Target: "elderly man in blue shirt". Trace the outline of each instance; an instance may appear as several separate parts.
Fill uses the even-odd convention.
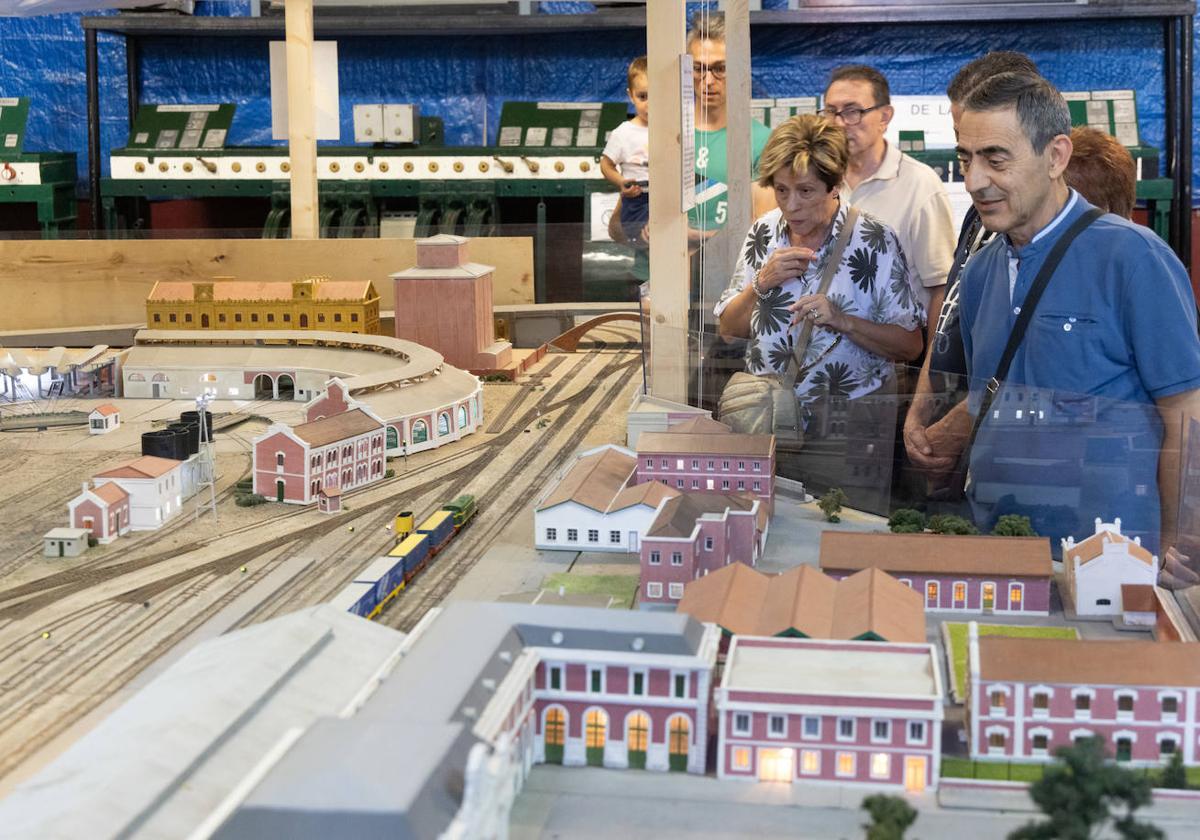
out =
[[[1163,583],[1182,586],[1200,581],[1181,548],[1198,535],[1177,535],[1181,451],[1189,419],[1200,417],[1200,355],[1195,302],[1186,270],[1169,248],[1148,229],[1107,213],[1077,235],[1048,281],[971,449],[968,494],[981,526],[1008,512],[1032,513],[1057,553],[1060,538],[1090,536],[1094,519],[1122,519],[1122,531],[1165,559]],[[965,267],[960,302],[964,350],[972,382],[968,409],[976,416],[1035,278],[1058,239],[1092,208],[1062,178],[1072,153],[1070,115],[1063,97],[1049,82],[1033,74],[1003,73],[982,81],[964,100],[957,149],[969,193],[986,229],[998,233]]]

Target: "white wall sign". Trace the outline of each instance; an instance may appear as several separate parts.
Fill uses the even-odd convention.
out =
[[[336,41],[314,41],[312,58],[314,81],[314,109],[316,140],[340,140],[339,103],[339,83]],[[286,42],[273,40],[270,44],[270,63],[272,134],[274,140],[288,140],[288,111]]]

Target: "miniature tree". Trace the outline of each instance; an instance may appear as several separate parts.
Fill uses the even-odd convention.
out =
[[[872,822],[863,826],[866,830],[866,840],[902,840],[906,831],[918,817],[917,811],[902,797],[882,794],[875,794],[865,798],[860,806],[871,816]]]
[[[834,523],[840,522],[840,518],[839,514],[843,506],[848,500],[844,492],[839,488],[830,488],[819,500],[818,505],[820,509],[824,514],[827,521]]]
[[[889,530],[894,533],[922,533],[926,526],[926,519],[924,514],[915,509],[903,508],[894,512],[888,521]]]
[[[1028,823],[1008,835],[1008,840],[1087,840],[1102,833],[1110,820],[1117,836],[1131,840],[1149,840],[1166,836],[1156,826],[1134,820],[1134,812],[1140,807],[1150,804],[1152,798],[1150,782],[1144,775],[1136,774],[1117,764],[1106,761],[1104,740],[1092,736],[1056,750],[1057,762],[1047,768],[1042,778],[1029,787],[1030,796],[1047,817],[1048,821]],[[1123,809],[1124,813],[1116,816],[1111,812],[1114,807]]]
[[[1016,514],[1007,514],[999,517],[996,524],[991,533],[996,536],[1033,537],[1040,536],[1033,528],[1029,517]]]
[[[954,535],[975,535],[979,533],[977,528],[968,520],[959,516],[947,514],[933,516],[929,519],[928,526],[932,533]]]
[[[1165,788],[1184,789],[1188,787],[1187,773],[1184,767],[1182,754],[1181,750],[1176,750],[1163,770],[1159,779],[1159,786]]]

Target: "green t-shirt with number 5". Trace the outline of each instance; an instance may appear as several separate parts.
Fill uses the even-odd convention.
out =
[[[707,180],[725,185],[728,181],[726,149],[726,128],[711,131],[696,129],[695,134],[695,171],[699,181]],[[693,229],[710,230],[723,228],[727,222],[728,195],[723,191],[698,205],[689,212],[689,224]],[[755,179],[759,159],[771,131],[757,120],[751,120],[751,177]],[[704,190],[704,185],[697,185],[698,194]]]

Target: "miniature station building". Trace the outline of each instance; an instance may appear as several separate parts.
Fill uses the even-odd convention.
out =
[[[1152,587],[1158,582],[1159,558],[1141,546],[1140,537],[1128,538],[1121,533],[1121,521],[1118,517],[1110,524],[1096,518],[1094,535],[1076,543],[1073,537],[1062,540],[1062,555],[1067,594],[1078,616],[1101,616],[1114,617],[1122,614],[1124,607],[1122,593],[1124,585],[1139,585]]]
[[[81,528],[96,500],[104,500],[108,503],[95,513],[107,516],[109,525],[106,533],[109,538],[124,533],[120,526],[119,515],[123,506],[128,505],[128,530],[155,530],[181,512],[183,500],[195,493],[195,482],[186,480],[185,469],[188,462],[148,455],[144,455],[117,467],[95,474],[92,479],[95,490],[86,489],[69,504],[73,523],[78,521]],[[125,501],[111,501],[119,497],[115,492],[102,490],[106,484],[114,484],[128,496]],[[114,516],[118,517],[113,528]]]
[[[44,535],[44,545],[43,556],[48,557],[75,557],[84,553],[89,546],[88,539],[91,532],[87,528],[59,527],[51,530]]]
[[[322,604],[200,643],[0,803],[0,824],[21,836],[189,836],[195,831],[216,838],[438,837],[503,837],[512,804],[532,765],[543,761],[703,773],[706,764],[712,675],[720,632],[684,616],[594,609],[454,602],[430,611],[408,636]]]
[[[821,535],[820,568],[837,579],[867,568],[878,568],[923,594],[926,611],[967,612],[991,614],[1048,615],[1053,574],[1049,542],[1046,538],[892,533],[860,533],[825,530]]]
[[[973,621],[968,631],[968,744],[971,757],[1051,762],[1055,749],[1086,737],[1099,736],[1117,761],[1143,765],[1163,763],[1180,751],[1186,765],[1200,764],[1197,741],[1200,730],[1200,645],[1154,641],[1072,640],[980,636]]]
[[[493,267],[469,261],[468,240],[459,236],[441,234],[415,241],[417,266],[391,275],[395,292],[395,336],[432,348],[443,355],[450,364],[471,371],[495,371],[512,367],[512,347],[510,342],[496,339],[493,312]]]
[[[938,786],[944,697],[939,661],[932,645],[737,636],[733,639],[714,701],[718,717],[718,778],[787,782],[818,781],[842,785],[858,783],[897,788],[916,793]]]
[[[640,606],[672,606],[683,597],[686,584],[733,563],[755,566],[765,545],[769,524],[769,517],[762,500],[749,493],[684,492],[661,502],[642,541],[640,552],[641,574],[638,600]]]
[[[371,334],[380,333],[380,299],[371,281],[338,281],[315,276],[288,282],[239,281],[229,277],[197,282],[175,281],[157,281],[146,300],[147,327],[157,330],[311,330]]]
[[[735,563],[687,583],[676,610],[703,622],[716,624],[723,630],[723,645],[733,636],[776,636],[844,640],[925,643],[926,628],[923,601],[918,593],[878,569],[865,569],[838,581],[810,566],[799,566],[777,575],[764,574],[742,563]]]
[[[82,492],[68,503],[69,520],[72,528],[86,529],[101,544],[106,544],[131,531],[131,519],[130,494],[115,480],[95,485],[85,481],[82,486]]]
[[[93,409],[88,415],[89,423],[89,435],[104,434],[115,429],[120,426],[120,413],[117,407],[109,403],[105,403]]]
[[[703,409],[645,394],[639,390],[632,399],[627,414],[627,436],[626,443],[629,448],[636,449],[640,434],[648,431],[665,432],[672,426],[699,417],[711,420],[711,413]]]

